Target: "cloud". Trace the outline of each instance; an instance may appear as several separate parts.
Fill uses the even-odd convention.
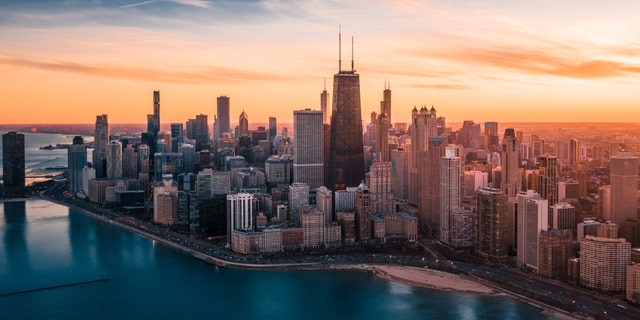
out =
[[[210,8],[210,4],[206,1],[202,0],[151,0],[149,1],[144,1],[120,6],[120,8],[129,8],[134,7],[151,4],[161,2],[167,2],[179,4],[183,5],[192,6],[203,8]]]
[[[199,72],[191,72],[124,66],[109,66],[105,65],[97,66],[93,66],[65,61],[55,61],[55,62],[20,59],[4,56],[0,56],[0,64],[43,70],[59,72],[67,72],[85,75],[112,78],[129,79],[170,83],[188,84],[209,83],[221,83],[249,81],[284,81],[295,80],[293,76],[286,76],[281,74],[251,71],[239,69],[217,66],[207,66],[201,67]]]
[[[431,84],[413,83],[415,84],[410,84],[409,87],[415,88],[434,89],[438,89],[457,90],[462,90],[471,89],[471,87],[466,85],[443,84]]]
[[[614,61],[584,58],[573,50],[568,50],[547,48],[543,51],[539,50],[530,50],[504,46],[496,46],[492,48],[484,48],[459,46],[435,52],[428,50],[418,51],[418,55],[434,57],[441,59],[453,60],[459,63],[482,65],[496,68],[509,69],[535,74],[559,76],[584,79],[589,78],[600,78],[620,76],[630,73],[639,73],[638,67]]]

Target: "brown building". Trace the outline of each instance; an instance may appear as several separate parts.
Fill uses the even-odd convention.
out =
[[[573,237],[570,230],[557,230],[547,231],[543,230],[540,234],[539,241],[539,274],[552,278],[565,279],[567,274],[567,264],[569,259],[572,255],[572,249]]]
[[[371,225],[371,213],[372,209],[371,198],[368,187],[362,182],[357,188],[355,196],[355,223],[356,241],[363,243],[367,243],[372,238]]]
[[[626,300],[636,304],[640,304],[640,264],[635,264],[627,266],[626,296]]]
[[[506,262],[508,259],[508,219],[507,196],[498,189],[490,188],[482,188],[476,192],[476,239],[475,250],[480,256],[492,261]]]

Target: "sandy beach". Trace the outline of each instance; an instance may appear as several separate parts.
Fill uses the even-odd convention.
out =
[[[381,265],[373,265],[371,268],[375,274],[381,278],[406,284],[441,290],[463,292],[487,295],[496,295],[502,293],[482,284],[459,275],[428,269],[401,266]]]

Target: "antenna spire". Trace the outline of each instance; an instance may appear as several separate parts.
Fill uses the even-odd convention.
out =
[[[326,78],[322,79],[324,80],[324,91],[326,91]]]
[[[352,37],[352,53],[351,66],[351,70],[354,71],[354,37]]]
[[[340,73],[341,69],[341,25],[339,25],[339,68],[338,70]]]

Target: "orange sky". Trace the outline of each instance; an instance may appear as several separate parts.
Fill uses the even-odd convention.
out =
[[[352,1],[348,3],[261,1],[234,2],[195,0],[78,2],[25,1],[0,5],[0,93],[2,108],[0,123],[93,123],[97,114],[108,113],[110,123],[144,123],[152,108],[152,90],[161,90],[161,122],[183,122],[203,112],[213,121],[216,96],[226,95],[231,98],[232,124],[244,108],[251,122],[265,122],[270,115],[282,122],[291,122],[293,109],[318,108],[325,78],[330,92],[333,74],[337,72],[338,23],[343,29],[343,66],[349,66],[351,36],[355,36],[355,65],[361,77],[362,117],[368,121],[371,111],[378,111],[385,81],[391,81],[393,122],[408,120],[412,106],[433,105],[449,121],[527,121],[546,122],[595,121],[635,122],[640,118],[640,18],[640,2],[618,0],[614,6],[601,1],[563,1],[561,5],[544,1],[462,1],[452,5],[447,1]]]

